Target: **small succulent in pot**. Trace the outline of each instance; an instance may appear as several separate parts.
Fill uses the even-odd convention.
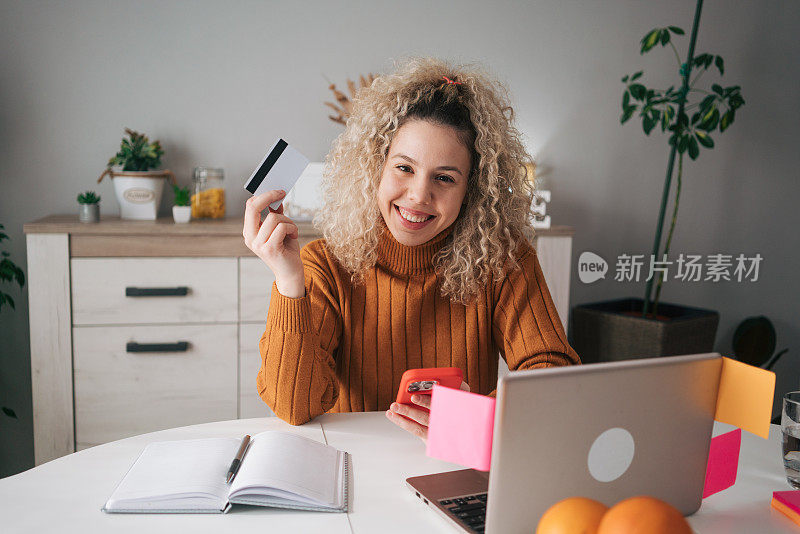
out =
[[[176,185],[173,185],[174,198],[173,213],[173,217],[176,223],[188,223],[191,217],[190,192],[189,187],[180,187]]]
[[[190,189],[188,186],[184,187],[180,187],[176,185],[173,185],[174,199],[174,206],[190,206]]]
[[[85,222],[90,223],[99,221],[99,203],[102,198],[93,191],[87,191],[76,196],[79,204],[79,218],[80,222]]]
[[[79,204],[98,204],[102,198],[93,191],[87,191],[78,195],[77,200]]]

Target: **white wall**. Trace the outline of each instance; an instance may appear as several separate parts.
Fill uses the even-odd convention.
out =
[[[329,121],[323,101],[332,99],[323,74],[343,88],[348,77],[391,69],[393,59],[416,53],[482,63],[510,87],[520,127],[541,164],[551,168],[552,214],[555,224],[571,224],[576,230],[574,257],[588,249],[612,261],[621,252],[649,254],[668,155],[666,140],[660,133],[645,137],[637,124],[619,125],[622,75],[644,69],[645,79],[677,85],[676,62],[670,50],[639,56],[638,41],[654,26],[679,25],[689,32],[695,4],[690,0],[662,2],[610,0],[601,1],[478,2],[385,1],[355,2],[35,1],[0,2],[0,217],[13,241],[4,247],[25,268],[23,223],[49,214],[76,212],[75,194],[91,188],[101,193],[103,213],[118,212],[110,181],[94,182],[116,150],[126,125],[161,140],[166,150],[164,164],[185,184],[194,165],[222,166],[226,170],[229,212],[241,215],[245,193],[240,187],[271,141],[282,135],[313,159],[321,161],[341,127]],[[800,328],[796,314],[798,251],[797,222],[799,153],[796,130],[800,116],[799,5],[796,1],[705,2],[696,51],[722,55],[727,63],[723,85],[741,84],[746,103],[731,130],[716,138],[717,148],[686,166],[674,252],[762,254],[762,278],[756,283],[667,283],[662,296],[665,301],[718,309],[722,316],[716,350],[729,353],[733,329],[745,316],[765,314],[775,322],[780,347],[792,348],[779,368],[779,390],[797,389]],[[19,421],[0,416],[0,477],[32,466],[30,379],[26,296],[13,289],[18,309],[0,312],[0,403],[15,408]],[[588,286],[573,277],[572,304],[643,294],[643,286],[604,280]],[[167,213],[169,193],[161,208]]]

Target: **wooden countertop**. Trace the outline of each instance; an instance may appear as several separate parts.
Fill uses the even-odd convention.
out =
[[[243,217],[231,217],[220,219],[199,219],[193,220],[188,223],[175,223],[172,217],[161,217],[156,220],[133,220],[121,219],[117,216],[101,216],[100,223],[83,223],[79,222],[77,215],[52,215],[24,224],[23,229],[24,233],[64,233],[75,235],[160,235],[187,236],[195,235],[212,236],[229,236],[234,235],[242,237]],[[301,236],[314,236],[319,234],[313,227],[310,221],[295,221],[300,231]]]
[[[25,234],[46,233],[63,233],[73,235],[106,235],[139,236],[145,235],[168,236],[242,236],[243,217],[229,217],[222,219],[200,219],[181,224],[175,223],[171,217],[161,217],[154,221],[124,220],[114,216],[101,216],[100,223],[80,223],[77,215],[52,215],[24,224],[23,229]],[[561,225],[535,231],[538,236],[570,236],[574,234],[573,227]],[[301,236],[311,237],[320,235],[310,221],[295,220]]]

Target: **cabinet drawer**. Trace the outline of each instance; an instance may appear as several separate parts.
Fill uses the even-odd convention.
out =
[[[77,258],[71,260],[73,325],[83,325],[206,322],[237,322],[237,259],[232,258]]]
[[[259,350],[259,341],[265,329],[265,325],[261,323],[251,323],[239,325],[239,418],[252,418],[270,416],[275,415],[267,404],[262,400],[257,391],[256,378],[261,365],[261,356]]]
[[[73,327],[73,347],[75,422],[76,446],[80,449],[134,435],[170,428],[213,421],[235,419],[237,414],[237,325]],[[187,342],[186,350],[147,352],[147,344],[172,344],[171,349],[181,349],[177,342]],[[129,348],[146,350],[142,352],[128,352]],[[138,347],[128,344],[139,343]]]

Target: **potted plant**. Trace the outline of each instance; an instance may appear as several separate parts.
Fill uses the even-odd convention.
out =
[[[622,78],[625,88],[622,99],[621,123],[628,121],[637,111],[647,136],[659,125],[663,133],[669,130],[670,154],[651,257],[660,261],[667,258],[675,227],[680,196],[684,154],[696,160],[702,149],[713,149],[714,142],[710,134],[716,130],[723,133],[734,121],[736,110],[745,103],[738,86],[723,87],[716,83],[712,84],[709,91],[695,87],[699,79],[714,65],[721,77],[724,73],[724,61],[722,57],[706,53],[695,55],[694,51],[703,0],[698,0],[686,60],[682,62],[671,38],[684,35],[684,30],[675,26],[652,29],[642,39],[640,53],[644,54],[659,45],[672,48],[678,62],[681,86],[677,91],[673,85],[666,90],[647,88],[640,79],[643,70]],[[657,274],[655,298],[650,299],[655,276],[648,278],[644,299],[629,298],[576,306],[572,314],[572,329],[573,345],[584,361],[613,360],[705,352],[712,351],[719,317],[716,311],[664,303],[658,305],[663,279],[663,270]],[[678,164],[673,210],[664,249],[660,252],[662,232],[676,156]],[[699,72],[690,80],[693,68]],[[693,103],[688,98],[698,96]]]
[[[152,170],[160,165],[160,159],[164,152],[158,140],[150,143],[146,135],[124,128],[129,138],[123,138],[119,151],[109,159],[106,170],[99,176],[98,183],[108,174],[114,183],[115,192],[120,205],[120,216],[124,219],[136,219],[155,220],[162,193],[165,179],[174,184],[174,174],[168,170]],[[119,170],[113,170],[116,165]]]
[[[25,276],[23,271],[9,258],[10,253],[4,249],[0,254],[0,284],[4,285],[9,283],[18,285],[21,290],[24,286],[25,282]],[[11,295],[0,289],[0,312],[6,304],[15,310],[15,304]],[[14,419],[19,419],[12,408],[6,406],[2,406],[2,412],[7,416]],[[8,239],[8,235],[4,233],[4,225],[0,224],[0,241]]]
[[[79,221],[81,222],[94,223],[99,221],[99,204],[101,197],[97,195],[92,191],[88,191],[78,195],[77,200],[79,204]]]
[[[175,223],[188,223],[191,217],[190,192],[189,187],[180,187],[173,184],[172,186],[174,194],[173,216]]]

